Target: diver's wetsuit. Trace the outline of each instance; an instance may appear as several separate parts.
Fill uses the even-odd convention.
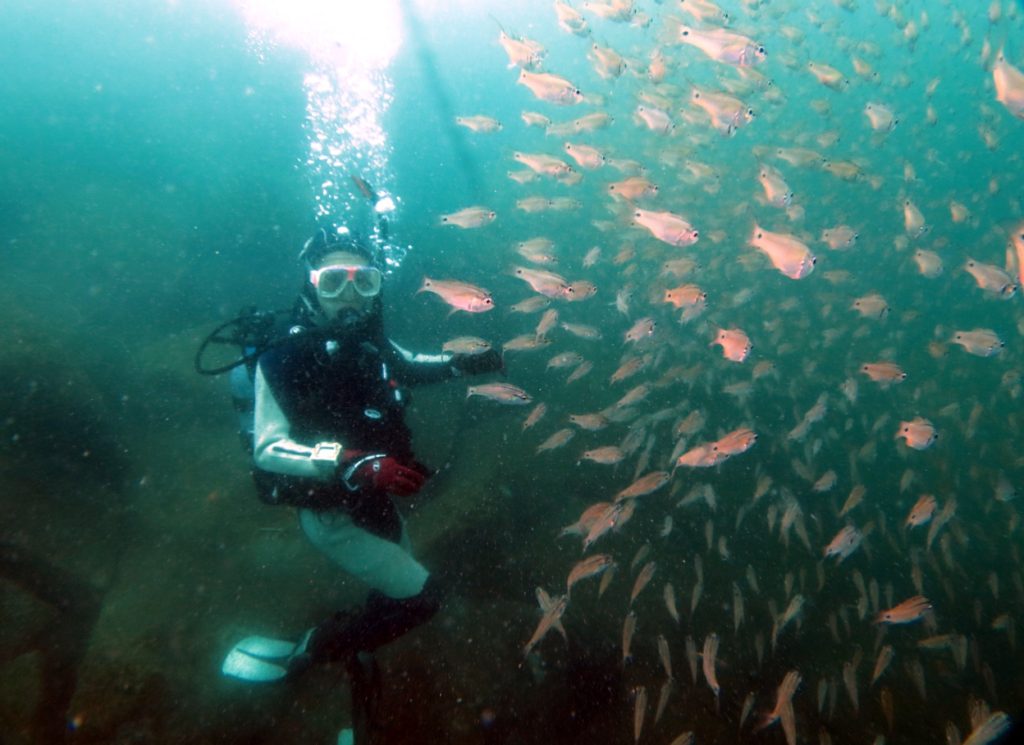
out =
[[[301,525],[311,541],[341,567],[374,588],[363,611],[355,615],[336,614],[314,630],[306,646],[307,662],[347,659],[357,652],[373,650],[429,619],[439,607],[439,594],[427,571],[411,554],[400,514],[389,494],[364,488],[351,491],[338,475],[339,467],[312,459],[316,443],[337,441],[347,451],[385,454],[413,467],[411,433],[404,421],[404,386],[441,381],[458,374],[452,369],[450,355],[413,355],[384,337],[378,318],[352,329],[316,328],[294,334],[260,356],[255,377],[254,459],[256,482],[265,501],[298,507]]]

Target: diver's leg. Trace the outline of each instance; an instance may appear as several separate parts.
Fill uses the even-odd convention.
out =
[[[387,596],[396,599],[411,598],[421,591],[430,573],[411,554],[400,523],[393,532],[396,540],[391,540],[370,527],[357,523],[345,511],[314,511],[300,509],[300,522],[305,533],[312,543],[345,571]]]
[[[380,709],[381,705],[381,677],[379,667],[373,654],[368,652],[361,652],[352,657],[347,667],[352,697],[352,725],[354,745],[369,745],[380,741],[383,729],[382,725],[383,719]]]
[[[225,659],[221,670],[225,675],[253,682],[272,682],[300,672],[316,662],[346,661],[360,650],[371,651],[429,620],[440,606],[440,590],[427,571],[403,546],[409,545],[400,521],[391,521],[386,532],[402,543],[397,543],[367,530],[367,520],[358,525],[347,513],[341,511],[321,512],[300,510],[300,521],[311,542],[344,569],[374,588],[364,609],[337,613],[307,632],[297,643],[258,636],[247,637],[235,645]]]
[[[430,619],[440,607],[441,597],[439,584],[416,559],[399,544],[381,537],[358,525],[346,513],[319,513],[303,510],[300,514],[300,521],[310,540],[340,566],[373,588],[363,609],[356,613],[336,613],[314,629],[303,649],[306,663],[346,660],[358,651],[372,651]]]

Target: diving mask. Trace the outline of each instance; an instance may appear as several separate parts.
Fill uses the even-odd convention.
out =
[[[357,293],[363,297],[370,298],[379,294],[382,286],[382,273],[376,267],[365,265],[332,264],[315,270],[311,270],[309,276],[310,282],[320,297],[330,299],[339,297],[345,289],[347,285],[351,283]]]

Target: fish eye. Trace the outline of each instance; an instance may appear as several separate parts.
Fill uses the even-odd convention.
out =
[[[759,46],[756,51],[760,54],[766,54],[766,50],[763,46]]]
[[[687,29],[683,29],[681,35],[684,36],[688,36],[689,34],[689,30]]]

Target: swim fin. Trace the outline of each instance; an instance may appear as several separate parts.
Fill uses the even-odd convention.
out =
[[[296,663],[304,660],[306,647],[314,629],[310,629],[298,643],[258,636],[247,637],[236,644],[227,655],[222,665],[222,673],[226,676],[252,682],[275,682],[282,679],[300,667],[304,669],[309,665]]]

